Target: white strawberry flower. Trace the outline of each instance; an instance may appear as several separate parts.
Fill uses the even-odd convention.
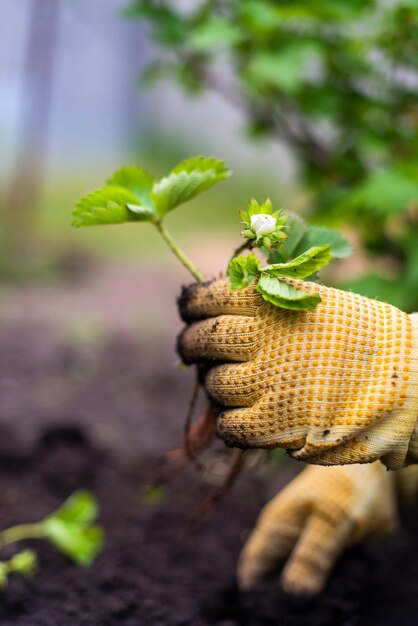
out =
[[[267,236],[275,232],[277,222],[276,218],[268,214],[261,213],[250,216],[250,221],[251,229],[257,237],[262,237]]]

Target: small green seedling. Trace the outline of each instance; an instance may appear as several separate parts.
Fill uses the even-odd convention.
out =
[[[84,490],[78,490],[71,495],[58,509],[39,522],[17,525],[0,532],[0,549],[8,545],[28,539],[43,539],[48,541],[60,551],[78,565],[85,567],[91,564],[102,550],[104,539],[104,531],[101,526],[94,524],[99,512],[97,501],[92,494]],[[33,575],[38,565],[36,553],[28,548],[17,553],[9,560],[0,562],[0,588],[4,588],[7,584],[9,574],[16,573],[28,577]]]
[[[253,198],[246,211],[240,212],[245,242],[237,248],[229,265],[228,272],[232,290],[241,289],[256,281],[258,290],[264,299],[279,307],[297,310],[313,310],[320,301],[320,296],[298,290],[286,282],[287,278],[309,278],[330,262],[333,257],[341,257],[350,255],[351,248],[342,236],[327,228],[306,227],[302,221],[282,214],[282,210],[274,211],[269,198],[261,205]],[[131,222],[148,222],[155,226],[178,259],[199,282],[206,280],[197,268],[187,257],[165,228],[164,219],[167,213],[223,180],[227,179],[231,174],[224,162],[211,157],[197,156],[182,162],[161,180],[156,180],[142,168],[132,166],[121,168],[108,180],[106,186],[86,196],[78,203],[73,212],[73,223],[76,227]],[[261,268],[258,258],[252,253],[245,256],[239,256],[242,252],[258,247],[270,265]]]

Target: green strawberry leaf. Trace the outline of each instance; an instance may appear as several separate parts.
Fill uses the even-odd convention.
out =
[[[267,274],[261,274],[257,288],[265,300],[281,308],[293,310],[314,310],[321,300],[320,296],[316,294],[305,293],[297,290],[278,278]]]
[[[153,221],[155,218],[155,214],[154,210],[146,206],[136,205],[130,204],[126,204],[126,208],[137,216],[137,221]]]
[[[320,269],[328,264],[332,258],[332,253],[329,244],[318,247],[313,247],[308,250],[294,259],[285,263],[277,263],[266,266],[261,269],[262,273],[274,276],[280,276],[292,278],[305,278],[314,274]]]
[[[352,246],[340,233],[330,228],[319,226],[309,226],[306,230],[294,250],[294,254],[300,254],[313,246],[320,246],[327,244],[330,246],[333,258],[348,258],[352,253]]]
[[[72,214],[73,220],[73,225],[77,227],[86,226],[117,224],[133,221],[143,221],[148,218],[149,213],[139,214],[137,211],[138,203],[138,199],[132,192],[117,186],[107,186],[91,193],[81,199],[74,209]],[[135,210],[127,208],[127,205],[135,207]]]
[[[260,267],[260,263],[256,256],[252,253],[232,259],[229,265],[227,273],[231,283],[231,290],[239,290],[245,288],[258,278]]]
[[[287,228],[287,237],[279,248],[275,248],[271,250],[268,256],[269,263],[273,263],[284,262],[296,256],[295,251],[299,244],[306,230],[306,225],[302,218],[296,215],[290,214],[292,215],[288,215]],[[306,246],[302,251],[302,252],[306,250]]]
[[[163,218],[165,214],[221,181],[229,177],[231,173],[222,161],[212,158],[207,158],[199,156],[182,162],[173,169],[170,174],[154,184],[150,196],[157,209],[158,217]]]
[[[136,204],[148,206],[151,209],[153,209],[153,204],[150,198],[150,194],[154,183],[154,178],[147,172],[143,169],[135,166],[124,166],[113,174],[111,178],[107,180],[107,185],[121,187],[132,193],[136,196],[137,200]]]

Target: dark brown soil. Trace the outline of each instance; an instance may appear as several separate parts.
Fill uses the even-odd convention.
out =
[[[139,487],[148,480],[159,454],[179,443],[191,376],[174,367],[175,356],[168,350],[155,354],[121,337],[100,346],[78,346],[59,341],[44,329],[10,326],[0,328],[0,526],[37,520],[57,506],[75,487],[89,487],[98,497],[107,534],[106,548],[93,566],[80,570],[44,543],[36,544],[41,560],[40,571],[31,582],[14,577],[0,597],[0,624],[26,626],[190,625],[247,626],[281,625],[290,626],[411,626],[418,623],[418,511],[410,511],[403,530],[389,539],[350,550],[340,561],[324,594],[308,602],[290,600],[280,591],[277,574],[253,592],[241,595],[235,587],[234,571],[238,553],[264,501],[299,467],[294,461],[283,465],[276,476],[267,480],[247,471],[229,496],[208,516],[203,526],[185,537],[184,530],[191,512],[211,489],[192,468],[172,483],[163,502],[149,505],[139,498]]]

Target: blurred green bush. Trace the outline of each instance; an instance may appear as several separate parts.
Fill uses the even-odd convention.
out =
[[[307,0],[209,0],[188,4],[189,8],[163,0],[135,0],[126,11],[127,16],[146,20],[159,50],[158,58],[149,65],[143,77],[146,83],[168,77],[190,93],[197,94],[213,88],[244,111],[249,130],[254,137],[275,137],[286,142],[299,158],[303,188],[309,191],[309,211],[314,220],[345,224],[357,231],[360,243],[372,260],[371,267],[379,268],[345,284],[362,293],[389,301],[408,310],[418,310],[418,53],[418,2],[411,0],[384,2],[369,0],[318,0],[314,3]]]

